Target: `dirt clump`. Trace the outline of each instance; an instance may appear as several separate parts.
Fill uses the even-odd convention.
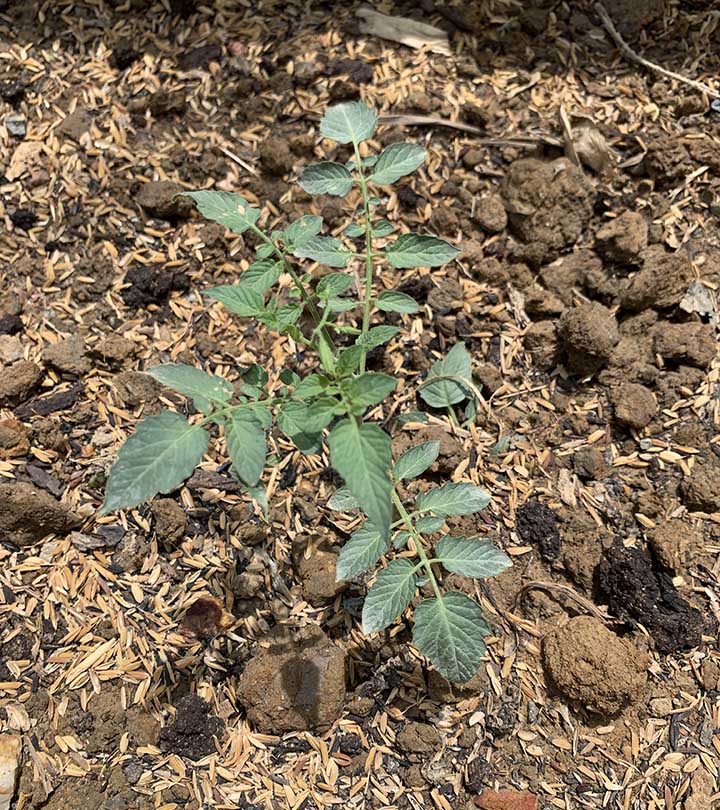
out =
[[[27,360],[20,360],[4,368],[0,376],[0,407],[12,407],[22,403],[29,399],[39,386],[44,376],[43,370],[36,364]]]
[[[592,213],[593,194],[583,174],[579,169],[564,158],[551,162],[544,162],[535,158],[521,158],[510,165],[501,188],[501,193],[511,230],[523,244],[521,256],[533,266],[555,259],[560,252],[573,246],[589,223]]]
[[[304,598],[312,605],[321,605],[331,600],[346,587],[346,583],[336,581],[336,572],[338,553],[332,549],[327,540],[314,536],[298,535],[293,544],[293,565],[301,583]],[[306,557],[305,552],[308,547],[312,548],[311,555]]]
[[[661,524],[652,530],[649,540],[650,546],[657,561],[666,569],[679,575],[685,567],[687,557],[700,547],[702,539],[701,533],[686,521],[675,518]]]
[[[610,631],[599,619],[588,616],[578,616],[548,634],[543,638],[542,649],[543,665],[550,681],[567,699],[593,713],[607,717],[615,716],[636,699],[647,680],[646,672],[647,660],[631,642],[620,638]]]
[[[704,624],[702,614],[683,599],[673,584],[671,575],[665,571],[654,567],[650,558],[637,548],[624,546],[617,541],[605,554],[596,571],[596,585],[600,598],[606,601],[611,613],[632,626],[640,622],[652,637],[659,652],[665,654],[693,649],[700,644]]]
[[[15,419],[0,420],[0,460],[21,457],[27,454],[30,446],[28,436],[28,432],[23,423]]]
[[[544,371],[550,371],[556,364],[558,359],[559,345],[555,322],[548,320],[532,322],[526,331],[524,338],[525,348],[532,358],[533,364]]]
[[[165,389],[161,384],[148,374],[135,371],[126,371],[116,375],[113,380],[113,386],[122,405],[129,408],[134,408],[145,404],[147,413],[156,413],[159,408],[159,398]]]
[[[675,183],[687,176],[692,170],[692,163],[688,150],[676,135],[667,135],[663,134],[649,142],[647,149],[643,163],[645,170],[650,177],[654,179],[660,188],[666,187]],[[632,6],[632,1],[627,3]]]
[[[288,143],[285,139],[271,138],[264,142],[260,150],[259,156],[263,170],[270,175],[280,177],[292,171],[295,159]]]
[[[558,334],[566,356],[566,364],[569,371],[583,376],[594,373],[607,363],[613,349],[619,340],[619,333],[616,319],[604,305],[597,303],[584,303],[564,311],[558,323]]]
[[[91,363],[85,354],[85,344],[83,338],[77,333],[46,348],[43,354],[44,361],[59,372],[74,376],[83,376],[91,369]]]
[[[643,263],[639,272],[634,275],[620,294],[619,303],[624,310],[637,311],[649,308],[661,310],[672,308],[680,303],[694,279],[692,265],[688,255],[683,249],[671,254],[660,245],[651,245],[641,255]]]
[[[160,498],[153,502],[151,508],[155,521],[155,530],[158,537],[163,541],[170,544],[177,543],[182,539],[187,527],[187,516],[184,510],[172,498]]]
[[[28,483],[22,482],[0,484],[0,539],[20,547],[28,546],[51,534],[64,534],[76,527],[82,522],[80,517],[76,515],[68,508],[44,491]]]
[[[607,474],[609,467],[602,450],[595,447],[579,448],[573,455],[573,468],[578,477],[585,480],[601,480]]]
[[[709,513],[720,512],[720,460],[715,455],[711,455],[704,461],[696,461],[689,475],[681,482],[680,491],[683,502],[688,509]]]
[[[556,295],[567,307],[573,303],[574,295],[574,289],[584,289],[587,278],[603,273],[602,261],[593,251],[586,249],[580,249],[559,258],[555,261],[541,269],[539,278],[545,288]]]
[[[682,363],[701,368],[707,368],[714,358],[718,348],[713,327],[709,324],[695,323],[684,323],[680,324],[662,323],[655,329],[653,337],[653,347],[655,352],[665,359],[675,363]]]
[[[463,299],[464,295],[462,286],[458,282],[451,279],[441,279],[433,287],[430,291],[427,298],[427,302],[436,314],[447,314],[462,307]]]
[[[481,810],[537,810],[538,806],[538,799],[536,795],[526,791],[518,791],[509,789],[496,791],[489,789],[484,789],[479,795],[474,798],[474,804]]]
[[[406,753],[415,754],[426,755],[434,753],[440,745],[440,735],[436,728],[429,724],[413,721],[409,721],[396,736],[396,741],[400,749]]]
[[[604,543],[607,543],[607,534],[604,529],[598,526],[591,516],[582,510],[567,510],[563,515],[563,519],[560,529],[560,533],[562,544],[562,563],[570,579],[586,593],[592,593],[595,570],[602,557]]]
[[[496,234],[500,233],[507,227],[508,217],[501,197],[495,194],[489,194],[482,197],[477,201],[474,214],[472,216],[472,220],[484,231],[489,234]]]
[[[516,515],[516,528],[523,541],[539,548],[541,557],[549,563],[559,558],[561,549],[561,539],[556,514],[547,506],[537,501],[529,501],[517,508]]]
[[[113,334],[108,336],[92,347],[90,354],[112,369],[120,368],[124,361],[132,355],[133,355],[136,349],[136,344],[132,341],[119,334]]]
[[[190,286],[189,278],[185,273],[162,270],[155,270],[144,267],[133,267],[127,273],[123,282],[127,285],[121,292],[122,299],[128,307],[138,308],[150,305],[164,303],[173,291],[186,292]]]
[[[225,729],[223,721],[218,717],[211,715],[211,704],[194,694],[187,694],[174,703],[175,713],[173,722],[160,731],[158,745],[163,753],[173,753],[195,761],[216,752],[215,739],[222,737]]]
[[[188,219],[194,208],[194,204],[190,198],[179,195],[185,190],[180,184],[173,181],[162,180],[164,181],[152,181],[142,184],[134,199],[146,213],[152,217],[172,221],[179,219]]]
[[[626,383],[610,391],[609,397],[614,409],[615,420],[619,423],[635,430],[640,430],[648,425],[657,414],[658,408],[655,398],[650,390],[643,385],[636,383]]]
[[[88,132],[92,124],[93,119],[91,114],[84,110],[80,109],[66,116],[57,128],[57,133],[79,142],[84,134]]]
[[[340,715],[345,699],[345,653],[316,626],[293,630],[279,625],[264,639],[268,646],[261,646],[241,675],[238,687],[238,698],[245,709],[249,720],[260,732],[282,734],[292,731],[326,731]]]
[[[648,246],[648,225],[641,213],[626,211],[618,217],[609,221],[598,230],[595,237],[597,251],[603,258],[613,263],[621,265],[631,264],[637,262],[639,254]]]

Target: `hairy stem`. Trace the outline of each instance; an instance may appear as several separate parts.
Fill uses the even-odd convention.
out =
[[[321,327],[322,333],[330,347],[335,351],[335,345],[324,322],[321,326],[321,316],[314,301],[311,298],[301,280],[288,260],[286,255],[278,246],[275,241],[270,238],[260,229],[253,224],[250,229],[265,243],[271,246],[274,253],[282,263],[284,269],[290,276],[313,320],[317,326]]]
[[[416,530],[412,522],[410,515],[405,508],[396,490],[393,490],[392,499],[404,523],[407,530],[412,537],[422,566],[426,572],[436,597],[441,600],[442,595],[432,568],[432,563],[425,551],[420,534]]]
[[[368,184],[362,166],[362,160],[357,143],[354,143],[354,149],[359,181],[362,195],[365,224],[365,251],[366,267],[363,300],[363,316],[361,336],[367,335],[369,328],[372,299],[373,264],[372,241],[372,225],[370,215]],[[367,350],[363,348],[360,364],[360,373],[365,372]]]

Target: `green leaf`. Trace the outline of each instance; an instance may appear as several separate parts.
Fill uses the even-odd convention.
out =
[[[384,237],[389,235],[394,231],[394,227],[389,221],[384,220],[377,223],[373,226],[373,235],[376,237]]]
[[[208,191],[183,192],[181,196],[187,196],[195,201],[199,212],[205,217],[221,224],[236,234],[240,234],[255,224],[260,217],[261,211],[250,207],[249,203],[239,194],[230,192],[206,190]]]
[[[406,547],[411,537],[410,531],[402,530],[396,533],[393,539],[393,549],[400,550]]]
[[[357,343],[340,352],[337,365],[337,372],[338,376],[345,376],[352,373],[358,369],[364,352],[364,347]]]
[[[460,251],[446,241],[433,236],[412,234],[401,234],[396,241],[387,246],[385,255],[388,262],[392,267],[399,268],[436,267],[443,265],[456,257]]]
[[[274,285],[281,275],[283,267],[282,262],[276,261],[269,259],[262,259],[253,263],[241,275],[237,286],[251,287],[261,293],[262,293]]]
[[[323,222],[322,216],[306,215],[296,220],[287,227],[283,234],[283,238],[286,245],[293,246],[301,245],[320,232]]]
[[[319,296],[324,298],[328,298],[339,295],[346,291],[352,284],[354,280],[352,276],[345,273],[330,273],[319,280],[316,290]]]
[[[376,306],[383,311],[387,311],[403,313],[413,313],[419,311],[419,306],[415,300],[410,296],[400,292],[394,291],[385,291],[380,294],[375,302]]]
[[[395,418],[395,420],[398,425],[402,425],[410,423],[414,423],[427,424],[429,420],[427,414],[421,411],[411,411],[399,414]]]
[[[347,511],[353,509],[358,508],[359,504],[355,498],[346,487],[341,487],[334,492],[327,502],[327,507],[334,511]]]
[[[312,374],[307,377],[295,383],[295,389],[293,393],[293,398],[303,399],[318,396],[324,393],[330,384],[328,378],[318,374]]]
[[[280,380],[287,385],[297,386],[301,383],[301,379],[298,374],[290,369],[285,368],[280,371],[279,376]]]
[[[258,483],[263,471],[267,454],[267,446],[265,433],[261,425],[254,416],[241,408],[230,412],[225,422],[225,437],[229,455],[234,469],[241,481],[252,488]]]
[[[346,419],[340,422],[330,433],[328,441],[332,465],[344,479],[346,485],[370,520],[384,538],[388,538],[392,512],[391,499],[393,488],[389,473],[392,460],[390,437],[375,424],[361,423]]]
[[[343,385],[346,396],[361,413],[366,408],[383,401],[397,386],[397,380],[393,377],[382,373],[368,372],[357,377],[346,380]]]
[[[396,480],[410,479],[418,477],[434,463],[438,456],[440,447],[440,441],[429,441],[420,444],[409,449],[401,455],[394,466],[393,475]]]
[[[340,240],[333,237],[314,236],[299,246],[293,247],[293,255],[299,258],[308,258],[331,267],[345,267],[352,256],[351,252],[344,247]]]
[[[322,433],[300,433],[292,436],[292,441],[299,450],[305,454],[310,455],[314,455],[320,452],[322,448],[322,442],[323,438]]]
[[[336,297],[330,297],[325,304],[326,308],[331,312],[346,312],[358,306],[358,302],[352,299],[348,299]]]
[[[264,301],[263,294],[254,287],[247,287],[240,284],[234,285],[223,285],[206,290],[203,294],[207,297],[220,302],[233,313],[245,317],[256,316],[264,310]]]
[[[443,517],[425,516],[416,521],[415,528],[420,534],[432,534],[441,530],[445,524],[445,520]]]
[[[387,342],[399,332],[399,327],[382,325],[373,327],[365,334],[358,337],[357,343],[361,345],[368,350],[375,348]]]
[[[283,404],[279,410],[277,417],[278,425],[285,434],[291,437],[304,433],[316,434],[324,429],[341,409],[340,403],[332,397],[321,397],[308,403],[300,400],[291,400]]]
[[[362,574],[375,564],[388,549],[388,542],[374,526],[367,520],[363,526],[352,534],[348,542],[342,548],[337,559],[336,581],[350,580]]]
[[[471,357],[463,343],[456,343],[444,358],[434,363],[419,391],[421,398],[432,407],[444,408],[462,401],[472,396],[472,392],[462,380],[472,380]],[[452,377],[462,378],[460,379],[442,379],[432,382],[434,377]]]
[[[416,591],[415,567],[408,559],[400,558],[390,562],[387,567],[380,571],[374,583],[367,594],[362,613],[362,622],[363,632],[367,634],[381,631],[390,625],[409,605]]]
[[[484,638],[490,631],[480,606],[467,595],[457,592],[450,592],[439,598],[424,599],[416,608],[414,618],[413,641],[419,652],[429,659],[438,672],[450,681],[461,683],[470,680],[478,669],[486,650]]]
[[[377,123],[377,115],[375,111],[360,101],[353,101],[340,104],[329,108],[321,120],[319,128],[322,135],[341,144],[350,143],[357,144],[370,138],[374,133]]]
[[[344,233],[347,236],[351,238],[356,238],[362,236],[365,232],[365,228],[358,224],[351,224],[345,228]]]
[[[420,494],[416,500],[416,512],[429,512],[437,516],[456,516],[472,514],[486,508],[490,501],[490,495],[482,488],[468,483],[448,483]]]
[[[183,416],[171,411],[165,411],[157,415],[149,417],[138,424],[134,434],[130,436],[118,453],[117,459],[110,472],[103,505],[99,514],[104,515],[112,511],[137,506],[159,493],[168,493],[180,486],[201,460],[208,447],[209,435],[202,427],[189,424]]]
[[[336,196],[345,196],[351,190],[353,181],[350,173],[344,165],[328,161],[318,163],[307,166],[300,175],[298,182],[302,189],[312,195],[326,194]]]
[[[219,376],[210,374],[196,367],[184,364],[164,364],[148,370],[148,374],[163,385],[179,393],[192,398],[194,405],[197,410],[207,414],[216,406],[222,406],[230,400],[233,392],[233,386],[230,382]]]
[[[434,554],[448,571],[469,577],[478,578],[492,577],[501,573],[512,565],[510,558],[487,539],[445,536],[436,544]]]
[[[257,247],[255,251],[257,256],[260,261],[272,255],[274,251],[274,247],[272,244],[264,242]]]
[[[390,144],[382,151],[375,166],[374,170],[369,179],[380,185],[388,185],[416,170],[425,160],[426,154],[424,149],[415,143],[403,142]]]

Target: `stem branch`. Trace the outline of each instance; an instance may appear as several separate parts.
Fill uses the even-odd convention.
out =
[[[359,182],[362,194],[365,224],[365,251],[366,267],[363,300],[363,316],[361,336],[367,335],[369,328],[372,299],[373,264],[372,241],[372,225],[370,215],[370,210],[367,180],[364,173],[358,143],[353,143]],[[363,348],[360,364],[360,373],[365,372],[367,350]]]
[[[393,490],[392,499],[408,531],[412,537],[422,566],[426,572],[436,597],[441,600],[442,596],[436,578],[432,569],[432,564],[425,551],[420,534],[418,533],[413,524],[410,516],[404,506],[396,490]]]

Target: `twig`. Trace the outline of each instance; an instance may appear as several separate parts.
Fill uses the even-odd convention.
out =
[[[532,581],[525,584],[518,593],[515,602],[519,602],[528,591],[535,589],[543,590],[554,595],[562,594],[573,600],[582,607],[589,613],[602,621],[607,622],[610,618],[600,610],[591,602],[569,586],[563,584],[540,581]]]
[[[617,46],[628,59],[642,66],[685,84],[702,93],[707,94],[716,99],[720,99],[720,93],[708,85],[673,72],[645,59],[630,48],[615,27],[608,13],[601,2],[595,2],[595,8],[606,30]]]

